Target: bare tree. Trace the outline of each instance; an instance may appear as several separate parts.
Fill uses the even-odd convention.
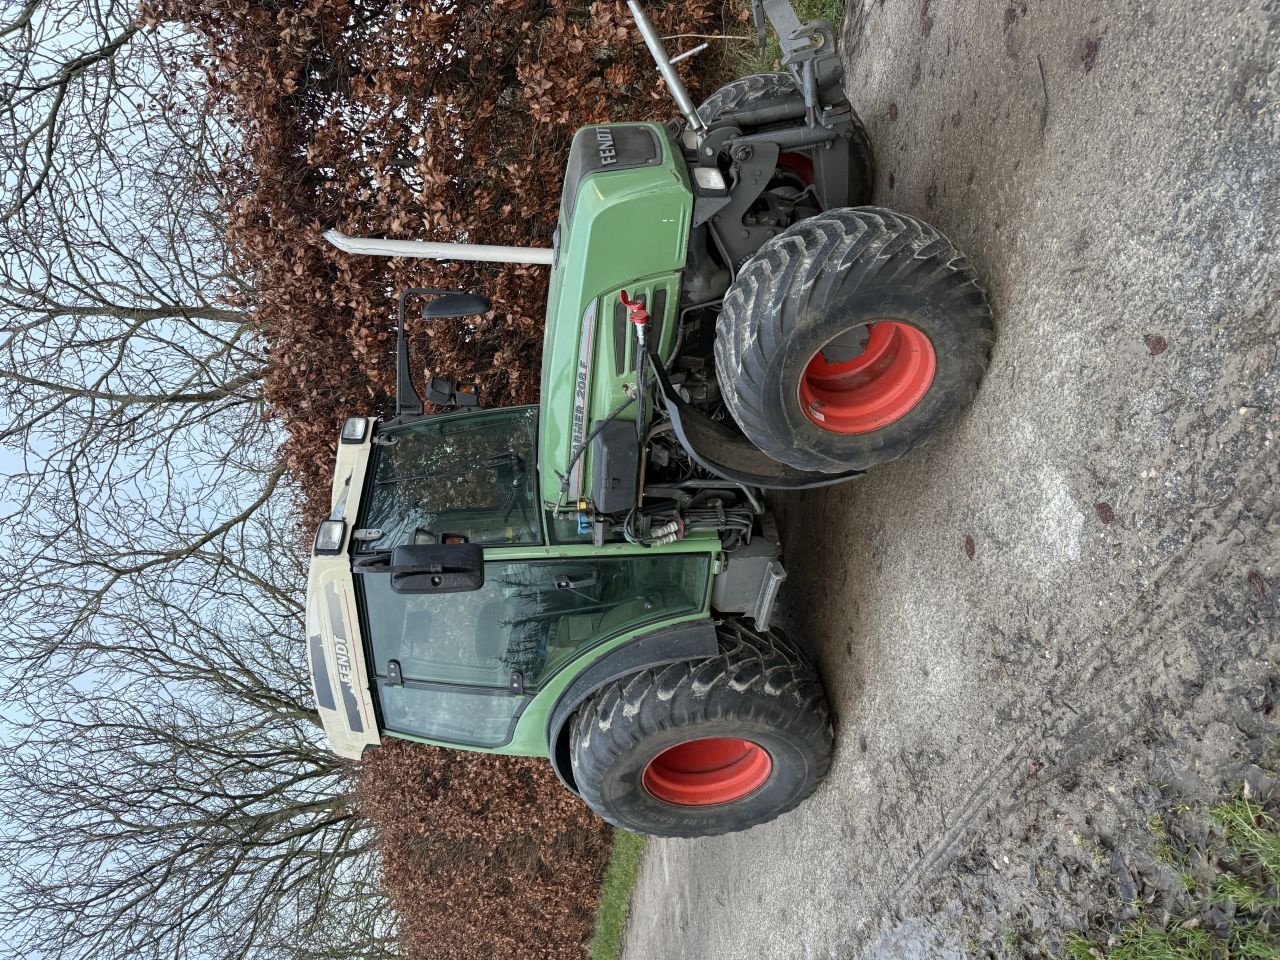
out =
[[[98,151],[115,147],[119,132],[129,126],[126,113],[153,89],[155,37],[148,38],[136,16],[136,6],[119,0],[88,0],[74,4],[59,0],[30,0],[8,7],[0,33],[0,51],[5,73],[0,100],[0,138],[6,170],[7,202],[0,209],[0,223],[23,211],[52,181],[74,179],[76,169]]]
[[[222,447],[242,449],[249,438],[232,435],[226,425],[236,419],[252,430],[255,418],[230,408],[261,406],[262,355],[248,310],[253,291],[232,269],[212,163],[229,147],[230,134],[204,104],[199,74],[178,66],[196,48],[169,29],[139,31],[129,4],[28,2],[15,23],[3,29],[3,52],[8,55],[5,88],[13,93],[0,110],[0,156],[10,161],[5,183],[7,213],[0,227],[0,358],[11,417],[0,429],[0,441],[39,440],[26,446],[46,453],[40,467],[85,460],[91,447],[128,445],[134,455],[162,456],[168,438],[207,424],[218,420]],[[50,130],[49,153],[31,157],[33,132]]]
[[[30,0],[0,27],[0,164],[6,164],[0,226],[0,444],[21,460],[0,492],[0,662],[4,678],[0,789],[6,820],[0,826],[0,941],[12,955],[71,958],[392,956],[391,925],[368,830],[351,808],[351,767],[333,757],[314,718],[302,628],[303,555],[297,543],[293,487],[276,454],[280,438],[265,411],[261,384],[268,357],[254,321],[254,289],[233,269],[216,181],[234,139],[204,102],[195,46],[167,24],[143,30],[131,4],[97,0]]]
[[[101,609],[73,649],[64,644],[45,666],[42,682],[29,681],[20,705],[30,719],[17,721],[0,759],[0,791],[9,810],[22,811],[0,842],[6,894],[0,913],[12,955],[66,957],[289,956],[342,943],[352,955],[381,956],[389,951],[370,834],[352,809],[348,793],[350,769],[330,753],[314,720],[305,673],[298,662],[296,591],[302,574],[296,553],[275,542],[284,521],[269,505],[242,526],[180,562],[165,578],[136,577],[98,602]],[[351,937],[375,919],[364,943]]]

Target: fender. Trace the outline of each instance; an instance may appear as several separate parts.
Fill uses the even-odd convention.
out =
[[[550,762],[560,781],[574,793],[578,793],[572,771],[569,749],[569,721],[579,706],[600,688],[622,677],[654,667],[677,662],[709,658],[720,653],[714,622],[709,618],[652,631],[605,655],[583,671],[565,690],[551,711],[547,729]]]

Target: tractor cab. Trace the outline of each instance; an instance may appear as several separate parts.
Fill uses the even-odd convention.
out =
[[[519,721],[541,692],[553,690],[569,664],[647,627],[705,614],[717,541],[695,541],[666,550],[554,548],[548,544],[547,515],[536,497],[538,408],[530,406],[490,410],[469,410],[380,422],[373,418],[350,418],[342,431],[330,515],[317,532],[308,588],[307,627],[316,699],[323,725],[336,752],[354,759],[386,734],[448,746],[534,754],[547,753],[545,714]]]

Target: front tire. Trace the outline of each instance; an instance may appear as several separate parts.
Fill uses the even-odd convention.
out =
[[[755,631],[740,621],[728,621],[719,626],[720,655],[706,660],[677,663],[644,671],[611,683],[586,702],[573,720],[570,745],[573,774],[582,797],[601,818],[633,832],[669,837],[705,836],[740,830],[771,820],[796,806],[814,791],[830,766],[832,731],[826,696],[811,662],[782,636]]]
[[[967,261],[939,231],[916,219],[876,207],[830,210],[795,224],[764,245],[741,269],[726,295],[717,323],[714,361],[727,408],[748,439],[773,459],[803,470],[834,472],[866,469],[893,460],[924,443],[954,420],[971,399],[986,367],[994,332],[988,301]]]

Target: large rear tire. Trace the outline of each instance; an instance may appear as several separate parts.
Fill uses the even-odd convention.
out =
[[[710,124],[739,110],[750,109],[764,102],[801,93],[788,73],[764,73],[750,75],[733,81],[720,88],[698,107],[698,115],[705,123]],[[874,183],[874,155],[866,130],[857,114],[851,108],[852,134],[849,140],[849,205],[856,206],[870,202]],[[779,165],[794,172],[802,183],[813,183],[812,161],[807,151],[788,151],[779,157]]]
[[[768,456],[799,469],[832,472],[863,470],[895,459],[926,442],[955,419],[972,398],[987,364],[993,337],[992,317],[986,297],[967,261],[941,233],[919,220],[881,208],[829,210],[793,225],[764,245],[740,270],[727,293],[717,323],[715,361],[726,406],[745,435]]]
[[[830,767],[832,730],[825,692],[810,661],[781,635],[757,631],[736,620],[719,626],[720,654],[714,658],[668,665],[637,673],[606,686],[585,703],[573,719],[570,747],[574,778],[584,800],[600,817],[633,832],[669,837],[705,836],[740,830],[771,820],[796,806],[813,792]]]

